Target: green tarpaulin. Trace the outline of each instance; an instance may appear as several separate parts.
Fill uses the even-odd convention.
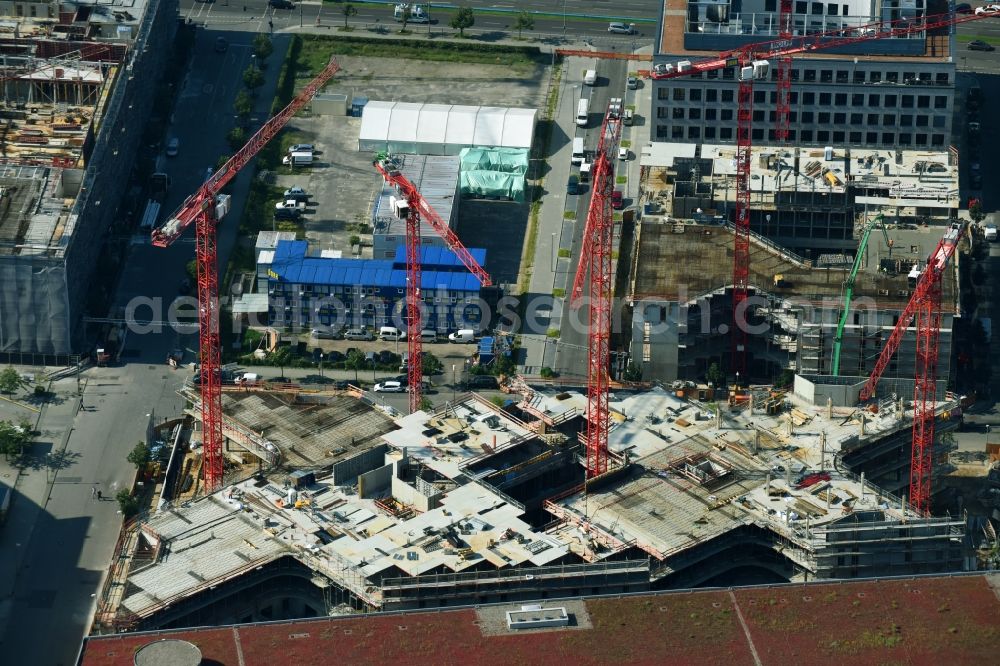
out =
[[[507,199],[519,202],[524,202],[525,179],[528,163],[528,150],[508,148],[465,148],[460,153],[460,195],[477,198]]]

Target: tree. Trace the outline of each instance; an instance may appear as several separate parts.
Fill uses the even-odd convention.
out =
[[[11,394],[23,386],[25,383],[16,369],[12,367],[9,367],[0,372],[0,393]]]
[[[11,455],[19,455],[22,451],[24,444],[30,440],[32,433],[32,428],[30,423],[24,421],[19,425],[15,425],[12,421],[2,420],[0,423],[0,452],[9,458]]]
[[[457,11],[455,15],[450,22],[449,26],[460,31],[460,36],[464,37],[464,29],[474,26],[475,20],[472,8],[466,6],[462,6]]]
[[[980,222],[987,216],[984,211],[980,200],[976,199],[969,209],[969,214],[972,220],[978,224]]]
[[[443,370],[443,364],[435,355],[429,352],[423,352],[421,356],[422,374],[427,375],[440,374]]]
[[[349,370],[353,369],[355,372],[355,378],[356,384],[359,380],[357,371],[365,366],[365,358],[363,353],[356,349],[353,349],[347,356],[345,362],[345,369]]]
[[[121,489],[116,495],[116,501],[118,502],[120,510],[125,518],[129,518],[139,512],[139,502],[132,494],[130,490],[126,489]]]
[[[344,28],[346,29],[348,26],[348,19],[358,14],[356,7],[352,4],[348,3],[342,8],[342,12],[344,16]]]
[[[259,61],[263,61],[269,57],[273,51],[273,46],[270,38],[265,34],[259,33],[254,37],[252,45],[253,51]]]
[[[419,409],[423,411],[428,411],[433,409],[433,403],[429,398],[425,396],[421,396],[419,405]]]
[[[791,386],[794,382],[795,372],[789,369],[784,369],[779,377],[777,384],[778,387],[784,387]]]
[[[637,366],[634,362],[630,361],[624,373],[624,377],[625,381],[634,382],[642,381],[642,371],[641,367]]]
[[[139,441],[127,456],[128,462],[132,463],[140,471],[148,465],[151,459],[151,453],[149,448],[146,443]]]
[[[280,369],[280,375],[284,376],[284,369],[291,361],[291,347],[283,347],[278,349],[277,349],[270,354],[269,360],[272,365],[277,365]]]
[[[243,73],[243,81],[245,86],[252,91],[264,84],[264,79],[263,75],[256,67],[251,65]]]
[[[238,126],[233,128],[227,133],[226,138],[231,148],[235,151],[239,150],[246,142],[246,133],[242,127]]]
[[[725,384],[725,376],[718,364],[713,362],[709,367],[706,375],[708,382],[712,384],[716,388],[722,388]]]
[[[531,15],[526,11],[521,11],[516,18],[513,26],[518,32],[518,39],[521,39],[523,30],[534,30],[534,21]]]
[[[235,113],[242,124],[248,119],[253,110],[253,103],[249,94],[244,90],[240,90],[235,99],[233,107]]]

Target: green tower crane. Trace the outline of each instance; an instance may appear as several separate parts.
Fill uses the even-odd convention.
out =
[[[870,221],[866,225],[859,245],[855,261],[849,274],[844,284],[844,306],[838,324],[833,344],[832,375],[837,377],[840,373],[840,357],[844,331],[848,318],[857,274],[861,266],[865,252],[872,230],[877,226],[881,229],[891,253],[892,243],[883,224],[883,215],[880,213]]]

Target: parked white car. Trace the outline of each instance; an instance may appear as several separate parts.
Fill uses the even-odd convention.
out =
[[[374,392],[384,392],[397,393],[405,391],[405,388],[400,381],[384,381],[386,382],[379,383],[374,386]]]
[[[1000,4],[990,4],[981,7],[977,7],[974,12],[976,15],[980,15],[1000,13]]]

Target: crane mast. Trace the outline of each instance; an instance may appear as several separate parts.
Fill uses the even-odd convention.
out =
[[[200,408],[202,418],[203,464],[204,487],[209,494],[221,486],[224,476],[221,389],[217,248],[217,225],[228,209],[228,198],[220,197],[220,192],[257,154],[339,69],[337,62],[332,60],[284,109],[265,123],[235,155],[231,158],[172,214],[166,223],[152,232],[152,244],[159,247],[168,247],[180,237],[189,225],[195,223],[196,237],[197,288],[199,316]]]
[[[844,332],[849,315],[850,306],[853,299],[854,288],[857,275],[863,262],[864,255],[872,230],[877,226],[881,229],[891,253],[892,243],[882,223],[884,215],[880,213],[865,226],[854,263],[844,285],[844,304],[835,335],[834,340],[831,370],[831,375],[840,376],[840,358]]]
[[[612,260],[614,213],[611,200],[615,182],[613,166],[621,135],[621,99],[612,99],[603,121],[593,168],[593,191],[588,209],[583,244],[575,278],[572,301],[575,306],[581,305],[580,297],[583,286],[583,275],[589,273],[587,300],[588,314],[588,393],[586,447],[586,472],[588,480],[608,471],[608,442],[609,420],[608,397],[613,275]]]
[[[379,154],[374,165],[385,181],[395,187],[407,202],[406,233],[406,265],[407,275],[406,308],[407,331],[406,335],[408,355],[407,376],[409,396],[408,404],[411,413],[420,409],[422,390],[422,342],[421,338],[422,304],[421,240],[420,229],[421,220],[427,221],[436,233],[443,238],[447,246],[479,281],[482,288],[493,285],[490,276],[479,264],[446,223],[421,195],[415,185],[402,174],[398,165],[388,154]]]

